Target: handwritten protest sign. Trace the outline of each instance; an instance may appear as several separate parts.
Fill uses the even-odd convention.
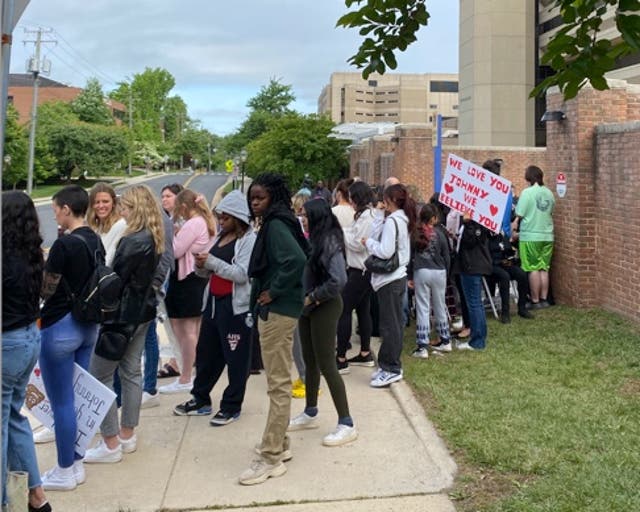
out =
[[[439,201],[450,208],[463,214],[469,212],[471,219],[492,231],[496,233],[500,232],[509,192],[511,191],[511,184],[508,180],[453,154],[449,154],[443,184],[439,196]]]
[[[77,434],[75,444],[75,449],[78,454],[83,455],[116,397],[115,393],[102,384],[79,365],[75,364],[73,378],[74,404],[77,421]],[[37,364],[29,379],[25,401],[25,405],[31,414],[47,428],[53,429],[54,420],[52,407],[46,393],[39,366]]]

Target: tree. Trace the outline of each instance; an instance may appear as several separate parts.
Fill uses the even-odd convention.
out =
[[[247,171],[250,176],[262,172],[278,172],[287,176],[292,184],[301,184],[306,174],[315,179],[329,180],[343,175],[349,169],[345,151],[349,142],[329,137],[334,124],[328,117],[290,113],[271,122],[268,130],[248,145]]]
[[[557,85],[567,99],[573,98],[588,81],[595,89],[602,90],[608,88],[604,74],[612,70],[617,60],[632,53],[640,51],[640,15],[640,0],[556,0],[565,26],[554,35],[541,62],[551,66],[555,74],[547,78],[532,91],[532,96],[544,93],[549,87]],[[382,74],[388,69],[395,69],[397,65],[395,55],[397,51],[404,51],[409,45],[417,40],[416,34],[421,27],[427,25],[429,17],[426,7],[426,0],[344,0],[347,9],[355,4],[361,7],[344,15],[337,21],[337,27],[358,28],[361,36],[367,36],[354,55],[347,61],[361,70],[364,79],[374,72]],[[611,40],[599,37],[602,27],[602,19],[608,8],[615,8],[615,21],[622,40]]]
[[[17,184],[27,179],[27,164],[28,142],[28,136],[24,127],[20,126],[18,122],[18,114],[13,104],[7,105],[7,111],[5,129],[4,154],[5,162],[4,162],[2,178],[3,186],[7,185],[11,186],[15,189]]]
[[[128,144],[125,131],[116,127],[107,127],[85,123],[77,123],[53,128],[49,134],[49,144],[53,153],[57,159],[61,176],[68,179],[74,174],[81,174],[86,172],[99,176],[111,172],[122,165],[128,153]]]
[[[122,103],[128,107],[132,104],[132,112],[134,137],[137,142],[145,141],[158,143],[162,142],[162,131],[164,115],[169,93],[175,85],[175,79],[167,70],[160,68],[146,68],[144,72],[135,74],[131,82],[121,82],[118,88],[110,93],[110,97]]]
[[[248,101],[247,106],[252,109],[249,115],[237,132],[226,138],[225,145],[227,152],[232,155],[238,153],[250,143],[268,130],[270,122],[292,112],[289,108],[290,104],[296,99],[292,91],[292,86],[280,83],[278,79],[271,78],[268,86],[262,86],[260,92]]]
[[[106,125],[114,124],[113,117],[111,111],[105,103],[105,96],[100,83],[95,77],[88,80],[84,89],[75,99],[71,104],[71,109],[82,122],[92,123]]]

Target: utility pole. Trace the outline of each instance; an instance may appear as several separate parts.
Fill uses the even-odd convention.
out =
[[[35,45],[35,55],[28,62],[27,71],[33,73],[33,87],[32,110],[29,143],[29,153],[27,175],[27,193],[31,195],[33,187],[33,175],[36,131],[38,104],[38,99],[39,77],[40,73],[49,74],[50,70],[50,61],[43,59],[41,63],[40,55],[42,43],[55,43],[58,41],[52,40],[42,40],[42,34],[53,31],[49,29],[38,28],[37,32],[24,29],[26,33],[36,33],[36,39],[24,41],[27,42],[33,42]]]
[[[208,163],[207,171],[210,173],[211,171],[211,145],[209,142],[207,145]]]
[[[133,126],[132,113],[132,81],[128,85],[128,105],[129,137],[130,141],[128,155],[128,167],[127,173],[130,177],[132,173],[132,150],[133,134],[132,130]]]

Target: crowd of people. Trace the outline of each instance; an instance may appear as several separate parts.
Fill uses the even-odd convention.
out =
[[[158,406],[159,394],[190,393],[190,399],[174,406],[174,415],[208,417],[215,428],[239,420],[249,376],[264,368],[270,402],[267,422],[254,459],[238,481],[249,486],[284,474],[292,452],[287,432],[317,428],[320,377],[324,376],[337,416],[337,426],[321,440],[328,447],[354,442],[359,434],[349,408],[348,391],[342,376],[353,366],[372,367],[371,388],[383,388],[403,378],[401,353],[411,312],[416,316],[414,357],[423,359],[457,349],[474,351],[486,348],[487,326],[482,290],[500,289],[502,323],[510,323],[511,281],[517,281],[517,315],[532,320],[532,310],[550,305],[549,273],[553,244],[553,194],[544,186],[542,170],[531,165],[524,174],[529,185],[517,199],[510,195],[501,233],[494,233],[439,203],[437,193],[425,204],[417,204],[408,187],[392,176],[379,188],[357,179],[340,180],[332,193],[321,181],[313,188],[306,184],[293,195],[282,175],[262,173],[253,180],[246,194],[230,191],[212,211],[203,197],[176,184],[163,187],[160,202],[144,184],[127,188],[119,198],[108,183],[96,184],[89,193],[77,186],[67,186],[53,196],[53,212],[63,234],[53,244],[45,262],[34,203],[22,192],[3,193],[3,290],[13,290],[3,296],[3,504],[8,469],[29,472],[29,510],[50,511],[44,491],[72,490],[85,481],[84,463],[117,463],[136,449],[140,408]],[[101,326],[74,318],[73,302],[99,262],[108,264],[122,280],[121,304],[112,321],[126,328],[128,344],[117,358],[106,357],[95,349]],[[77,451],[72,379],[74,363],[87,370],[118,396],[102,423],[100,441],[83,454]],[[54,430],[44,436],[56,441],[57,465],[40,475],[30,425],[20,413],[29,376],[38,358],[54,417]],[[176,355],[162,366],[159,361],[156,318],[161,320]],[[210,394],[226,367],[229,380],[215,414]],[[306,400],[302,412],[291,414],[292,397]],[[484,168],[499,175],[499,162],[487,161]],[[373,354],[371,337],[380,337],[379,353]],[[168,385],[157,386],[159,378],[174,378]],[[298,371],[292,385],[292,362]],[[360,345],[348,355],[356,338]]]

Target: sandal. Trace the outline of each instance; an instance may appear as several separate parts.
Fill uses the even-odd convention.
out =
[[[158,372],[157,374],[157,378],[165,378],[176,377],[180,376],[180,372],[179,372],[173,368],[170,364],[166,363]]]

